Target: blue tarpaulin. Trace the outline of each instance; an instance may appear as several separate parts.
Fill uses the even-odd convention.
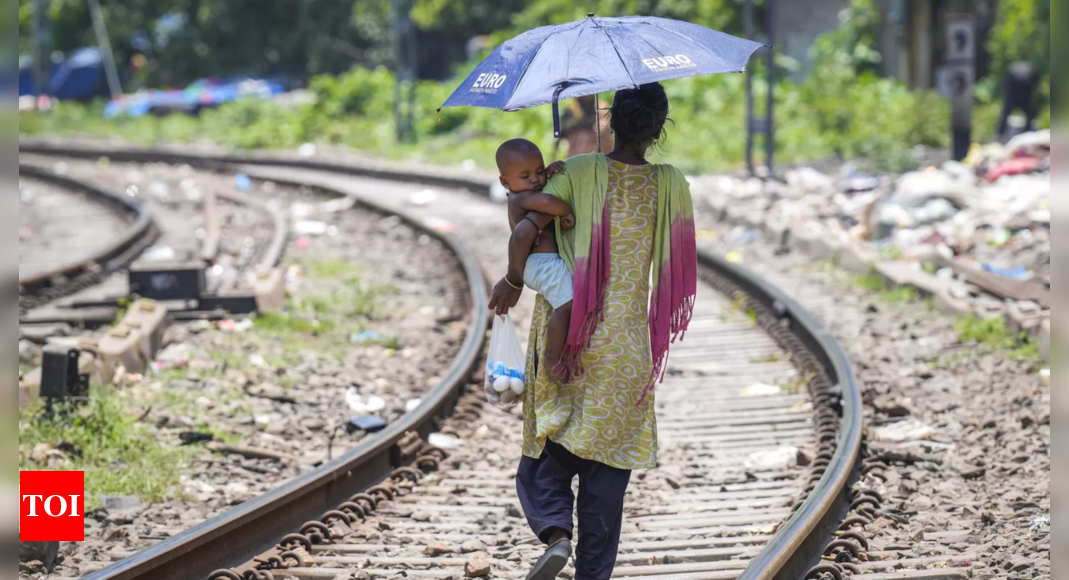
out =
[[[108,94],[106,85],[101,53],[97,48],[84,48],[78,50],[57,69],[50,82],[48,91],[51,96],[58,99],[75,100],[87,100],[94,97]]]
[[[88,100],[98,96],[108,95],[100,52],[95,48],[84,48],[77,51],[58,67],[48,63],[47,67],[51,69],[50,80],[45,87],[44,93],[57,99],[74,100]],[[32,60],[28,58],[20,58],[19,83],[19,96],[32,96],[34,92]]]
[[[214,107],[246,97],[254,97],[267,98],[285,92],[283,85],[273,80],[244,77],[234,77],[225,79],[202,79],[181,90],[157,91],[146,91],[123,97],[108,104],[105,110],[105,117],[112,118],[122,115],[132,117],[141,117],[153,111],[192,111],[197,109]]]

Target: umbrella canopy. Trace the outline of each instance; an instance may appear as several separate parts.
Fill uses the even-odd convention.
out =
[[[442,107],[475,106],[514,111],[582,96],[615,91],[644,84],[691,76],[731,72],[744,72],[750,56],[764,45],[687,22],[651,17],[598,18],[591,15],[582,21],[530,30],[504,43],[479,65]],[[554,111],[555,134],[559,137],[559,116]]]

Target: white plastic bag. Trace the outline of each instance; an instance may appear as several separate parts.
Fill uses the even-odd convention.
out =
[[[487,360],[486,375],[484,387],[488,401],[494,404],[506,407],[511,406],[520,400],[525,389],[525,372],[526,358],[510,318],[507,315],[503,317],[495,317],[492,332]]]

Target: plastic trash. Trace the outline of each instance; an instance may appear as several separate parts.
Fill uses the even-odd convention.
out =
[[[315,144],[311,143],[303,143],[298,149],[298,154],[302,157],[307,158],[312,157],[316,155],[318,150]]]
[[[369,330],[356,333],[350,334],[350,344],[358,344],[382,340],[382,336],[378,332]]]
[[[741,396],[749,397],[768,396],[774,396],[782,394],[783,390],[780,386],[760,383],[756,383],[743,389],[740,393]]]
[[[982,267],[984,271],[992,273],[1000,276],[1022,281],[1031,279],[1032,275],[1026,267],[1022,266],[1017,266],[1011,269],[1002,268],[989,264],[984,264]]]
[[[324,222],[320,221],[302,220],[293,225],[295,233],[302,236],[321,236],[327,234],[330,226]]]
[[[236,189],[243,192],[247,191],[251,188],[252,184],[251,180],[249,176],[244,174],[239,174],[235,176],[235,181],[234,181]]]
[[[1047,515],[1034,519],[1030,527],[1030,532],[1036,532],[1044,530],[1051,527],[1051,515]]]
[[[908,420],[873,429],[872,432],[873,440],[896,443],[901,443],[909,441],[914,441],[925,440],[936,433],[935,429],[916,420]]]
[[[409,204],[417,206],[424,206],[429,205],[435,202],[439,199],[440,195],[438,191],[431,189],[425,189],[410,195],[408,199]]]
[[[486,375],[484,389],[488,400],[493,404],[507,407],[516,403],[525,390],[525,375],[526,357],[510,318],[507,314],[503,317],[495,317],[487,360]]]
[[[787,468],[797,465],[797,461],[799,449],[795,447],[789,447],[785,446],[770,450],[756,452],[750,455],[744,463],[747,469],[764,470],[769,470]]]
[[[377,417],[371,416],[365,416],[351,419],[347,422],[346,427],[347,433],[351,435],[358,431],[363,431],[369,433],[375,433],[383,430],[387,425],[386,421]]]
[[[411,412],[418,408],[422,401],[421,399],[415,399],[407,401],[405,408],[406,412]]]
[[[162,262],[174,262],[177,258],[177,253],[174,248],[167,246],[153,246],[144,251],[140,259],[145,262],[151,262],[155,263]]]
[[[428,439],[428,443],[433,446],[443,449],[456,449],[462,447],[462,442],[458,439],[454,437],[440,433],[432,433]]]
[[[152,181],[149,186],[149,193],[158,200],[165,201],[170,200],[170,188],[166,183],[159,181]]]
[[[380,397],[374,395],[362,396],[354,386],[347,390],[345,397],[347,404],[352,411],[359,413],[373,413],[384,410],[386,406],[385,401]]]

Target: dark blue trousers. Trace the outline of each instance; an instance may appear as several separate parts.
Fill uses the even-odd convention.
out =
[[[617,559],[622,525],[624,499],[632,471],[618,469],[593,461],[579,458],[560,445],[548,441],[540,459],[522,457],[517,476],[518,495],[530,526],[541,541],[548,544],[553,529],[564,530],[569,538],[573,537],[573,511],[576,506],[576,499],[572,491],[574,477],[579,476],[578,517],[578,541],[575,552],[576,570],[575,580],[610,580]]]

